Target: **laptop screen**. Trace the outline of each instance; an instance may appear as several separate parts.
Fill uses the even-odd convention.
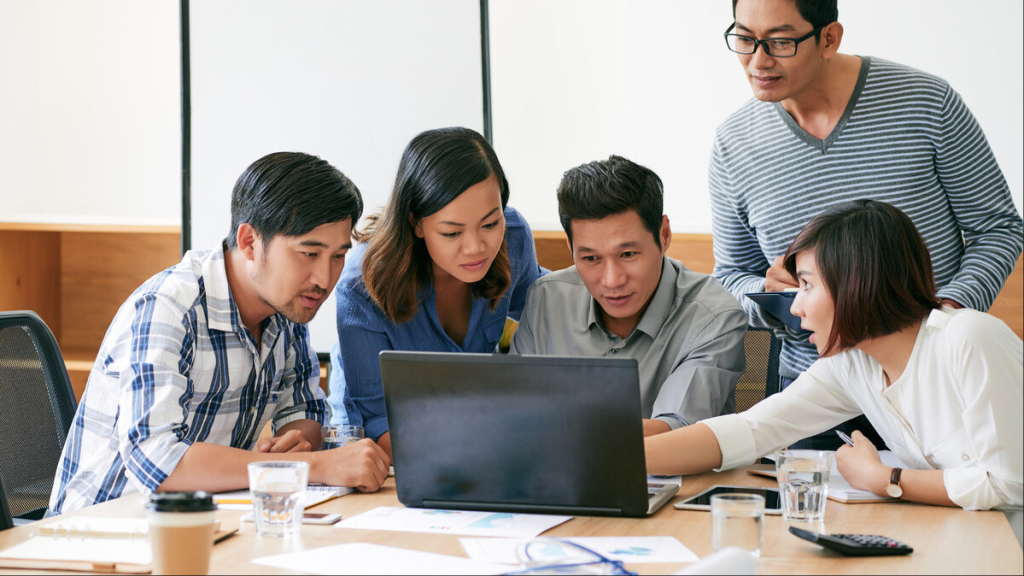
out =
[[[637,367],[636,360],[405,352],[382,352],[380,358],[399,500],[409,506],[584,514],[644,516],[648,506]]]

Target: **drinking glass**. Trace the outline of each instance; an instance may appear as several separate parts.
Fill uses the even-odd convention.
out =
[[[326,450],[341,447],[349,443],[356,442],[365,438],[364,427],[356,425],[343,425],[339,426],[324,426],[322,429],[322,444],[321,449]]]
[[[710,506],[712,518],[712,548],[715,552],[730,546],[738,547],[748,551],[756,558],[760,555],[763,537],[763,523],[765,500],[764,496],[753,494],[727,493],[712,495]]]
[[[828,484],[834,453],[829,451],[805,450],[782,450],[776,454],[776,464],[783,516],[788,521],[815,522],[823,520],[828,491]]]
[[[309,464],[305,462],[279,461],[252,462],[248,466],[249,484],[253,499],[253,513],[257,533],[262,536],[281,537],[298,534],[301,529],[309,471]]]

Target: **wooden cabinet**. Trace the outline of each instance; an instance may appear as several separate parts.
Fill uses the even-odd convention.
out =
[[[11,223],[0,223],[0,310],[28,309],[37,312],[54,333],[61,348],[76,394],[80,398],[104,335],[117,310],[132,292],[152,275],[179,262],[181,257],[180,227],[174,226],[111,226]]]
[[[53,331],[61,347],[76,394],[80,398],[103,337],[118,308],[137,287],[154,274],[180,262],[180,228],[175,226],[104,226],[7,223],[0,222],[0,310],[35,310]],[[1009,325],[1019,337],[1024,336],[1024,283],[1021,259],[990,311]],[[710,273],[714,264],[711,235],[675,234],[668,253],[698,272]],[[537,231],[534,236],[538,259],[543,266],[555,270],[573,265],[563,232]],[[325,377],[321,383],[326,390]]]

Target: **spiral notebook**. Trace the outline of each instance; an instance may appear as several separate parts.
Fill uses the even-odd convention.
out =
[[[0,568],[31,570],[50,570],[139,574],[151,573],[152,556],[148,535],[148,520],[139,518],[70,518],[41,523],[33,536],[21,543],[0,552]],[[218,522],[213,542],[220,542],[235,533],[237,529],[221,530]]]
[[[303,507],[308,508],[338,497],[354,492],[352,488],[319,484],[308,484]],[[213,498],[219,509],[230,510],[252,510],[252,493],[248,490],[237,491],[214,494]]]

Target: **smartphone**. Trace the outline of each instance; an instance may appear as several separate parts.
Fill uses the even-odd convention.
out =
[[[323,513],[305,512],[303,516],[303,524],[326,525],[330,525],[336,523],[341,520],[342,516],[338,513]],[[252,513],[247,513],[240,518],[240,521],[247,522],[253,522],[254,517]]]
[[[322,524],[326,525],[333,524],[341,520],[342,516],[338,513],[321,513],[305,512],[303,516],[303,524]]]
[[[781,515],[781,505],[779,493],[777,489],[740,486],[716,485],[706,490],[675,504],[675,509],[688,510],[710,510],[710,500],[712,495],[727,493],[756,494],[765,497],[765,514],[774,515]]]

